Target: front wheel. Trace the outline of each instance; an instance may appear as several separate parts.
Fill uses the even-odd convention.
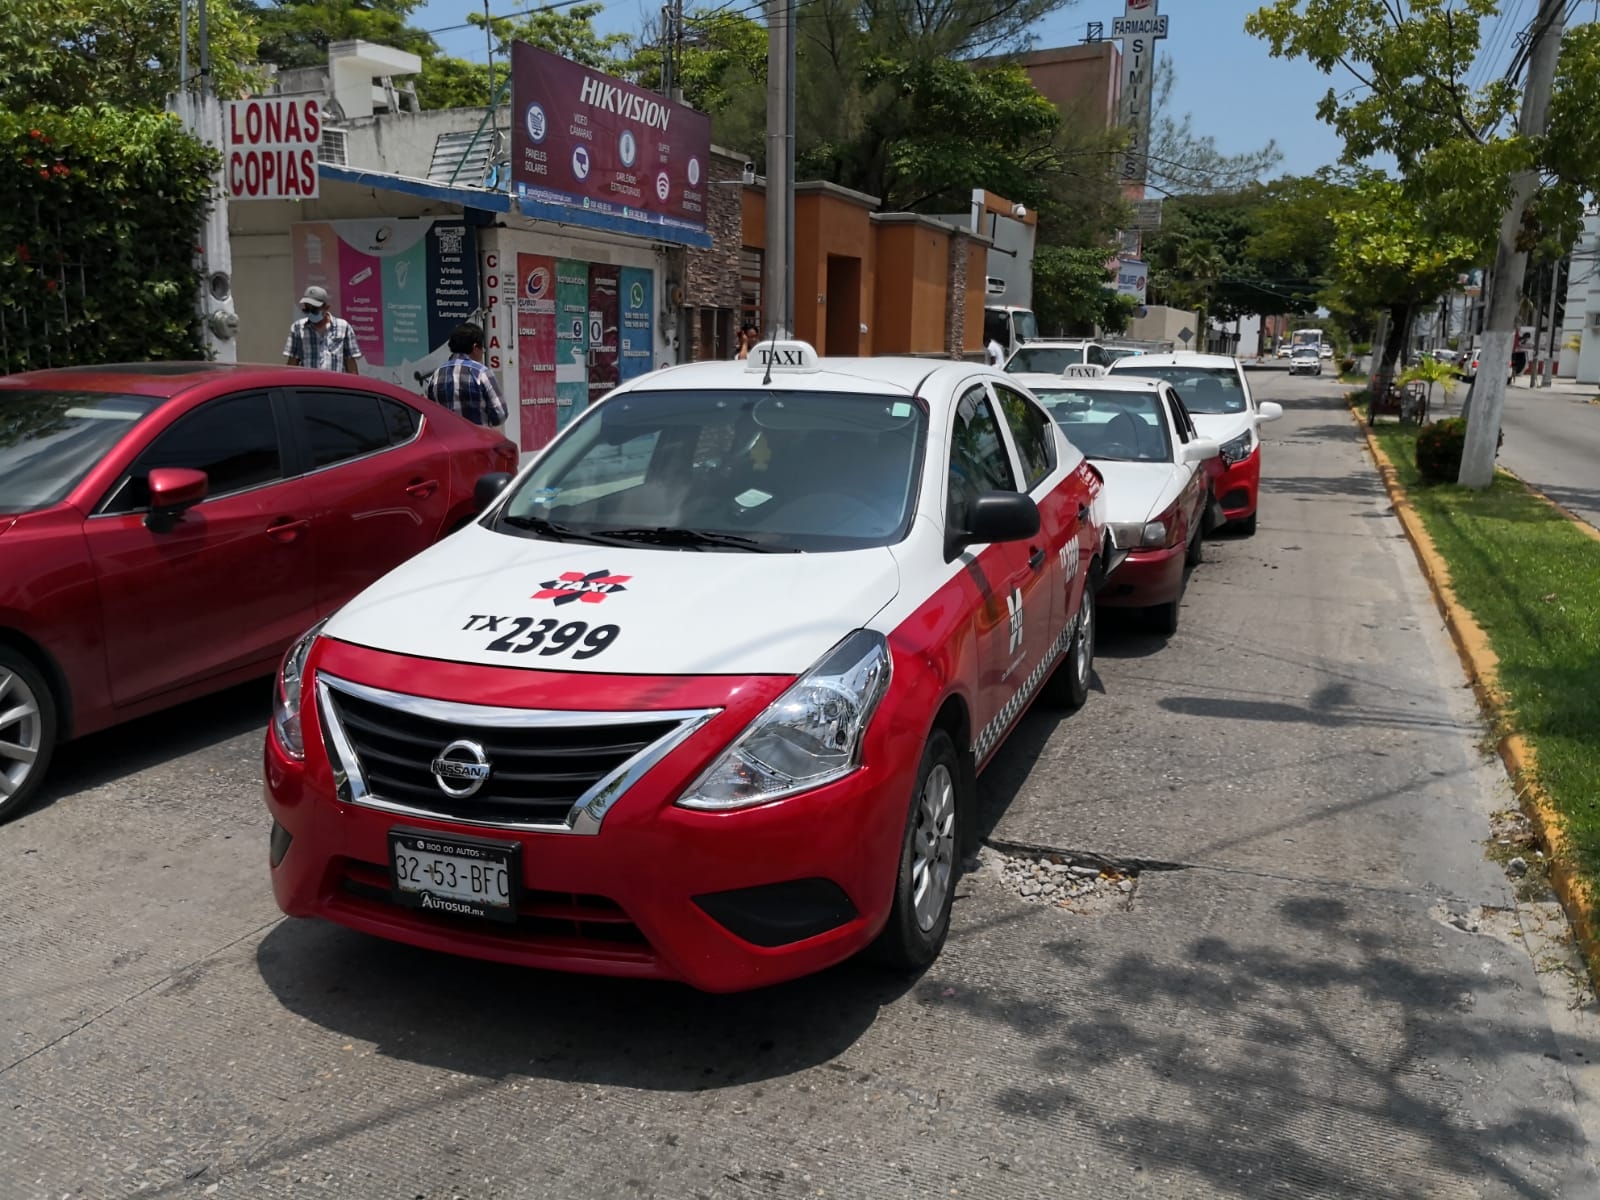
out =
[[[888,966],[911,970],[927,966],[937,957],[947,937],[959,865],[957,856],[961,838],[960,821],[969,809],[961,794],[963,774],[955,745],[945,730],[935,728],[928,739],[921,762],[897,862],[894,899],[889,918],[874,947],[876,956]]]
[[[31,660],[6,646],[0,646],[0,823],[18,815],[31,800],[41,783],[50,762],[58,732],[57,716],[53,698],[45,681]]]
[[[1247,537],[1254,535],[1257,531],[1258,513],[1253,511],[1250,516],[1234,523],[1233,527],[1239,535]]]
[[[1067,653],[1057,666],[1043,689],[1042,698],[1047,705],[1070,710],[1079,709],[1087,700],[1092,672],[1096,632],[1096,612],[1095,580],[1092,573],[1086,580],[1077,626]]]

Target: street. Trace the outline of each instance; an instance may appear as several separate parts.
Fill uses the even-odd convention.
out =
[[[1333,380],[1259,371],[1252,386],[1287,412],[1267,429],[1259,533],[1209,542],[1170,643],[1123,626],[1103,630],[1094,692],[1079,714],[1030,713],[979,786],[986,848],[961,884],[949,946],[925,975],[906,979],[858,963],[761,993],[709,997],[675,986],[537,974],[426,953],[278,915],[268,886],[260,761],[269,687],[249,686],[69,745],[36,808],[0,832],[0,924],[5,944],[0,1192],[8,1199],[144,1196],[561,1197],[1592,1197],[1600,1192],[1595,1166],[1600,1026],[1568,963],[1559,911],[1544,895],[1519,901],[1502,867],[1486,857],[1491,812],[1516,807],[1432,601]],[[1052,851],[1091,856],[1134,880],[1122,899],[1078,911],[1021,897],[1002,861]],[[1513,391],[1504,463],[1584,457],[1555,402]],[[1600,506],[1592,469],[1546,491],[1592,515]],[[1573,407],[1595,431],[1588,462],[1600,447],[1600,409]]]
[[[1519,384],[1507,390],[1503,422],[1505,441],[1498,458],[1501,464],[1595,526],[1600,527],[1600,406],[1587,402],[1600,392],[1600,387],[1577,385],[1565,380],[1561,389],[1527,389]]]

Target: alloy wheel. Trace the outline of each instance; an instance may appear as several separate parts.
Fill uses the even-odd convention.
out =
[[[1075,656],[1073,667],[1080,689],[1087,689],[1092,668],[1095,610],[1095,604],[1092,595],[1086,595],[1082,605],[1079,633],[1074,643]]]
[[[0,666],[0,802],[17,794],[27,781],[41,752],[44,735],[44,726],[38,698],[19,674]]]
[[[953,878],[956,809],[954,780],[948,767],[941,761],[930,771],[919,798],[912,849],[911,883],[914,913],[919,926],[925,933],[933,928],[943,911]]]

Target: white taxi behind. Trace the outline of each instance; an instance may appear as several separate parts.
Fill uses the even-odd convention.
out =
[[[1074,707],[1087,697],[1094,645],[1094,586],[1108,542],[1101,476],[1012,378],[987,367],[906,359],[820,360],[805,343],[763,343],[747,363],[688,364],[630,381],[582,414],[466,529],[396,570],[299,641],[285,659],[265,755],[273,889],[282,909],[440,951],[555,969],[677,979],[717,992],[758,986],[823,968],[873,944],[893,964],[927,964],[945,940],[962,847],[972,839],[975,778],[1037,695]]]

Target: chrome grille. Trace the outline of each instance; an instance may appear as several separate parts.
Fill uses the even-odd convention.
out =
[[[595,833],[608,808],[644,773],[720,710],[620,713],[503,708],[451,703],[370,688],[326,675],[318,675],[318,696],[343,800],[386,810],[487,826]],[[465,739],[481,747],[490,768],[478,790],[466,796],[447,794],[435,777],[432,764],[446,747]]]

